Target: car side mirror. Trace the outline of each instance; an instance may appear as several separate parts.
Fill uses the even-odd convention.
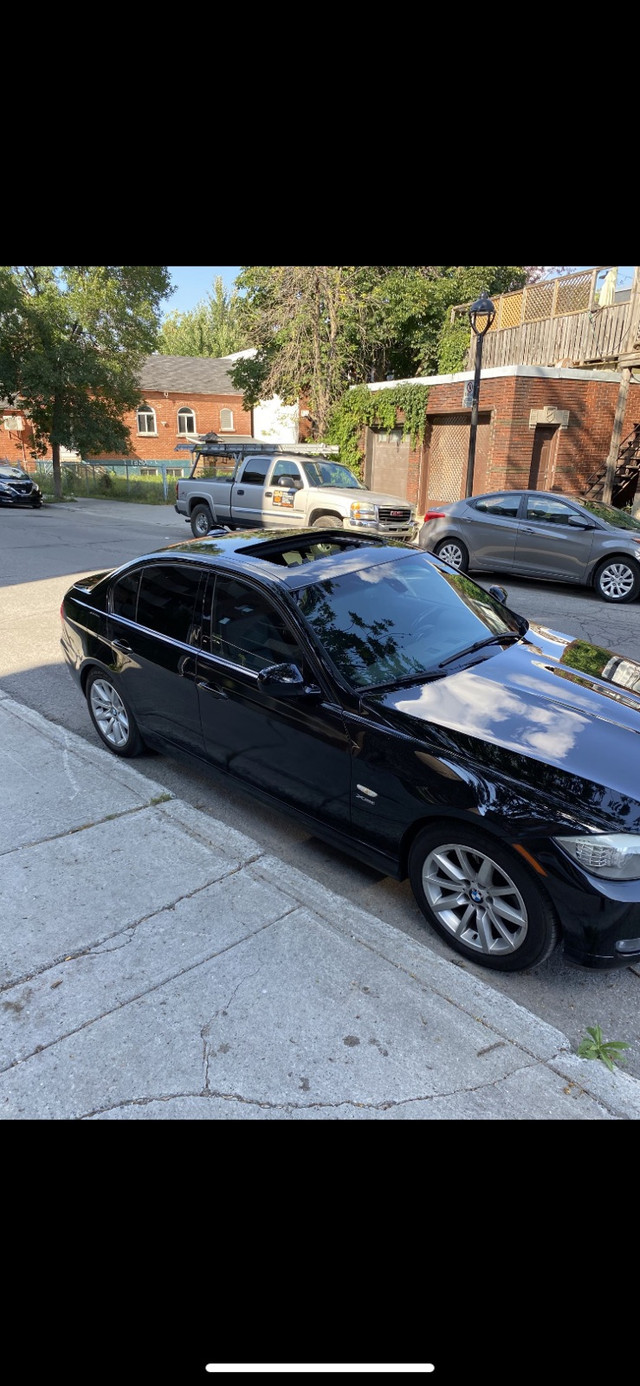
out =
[[[488,589],[488,593],[496,600],[502,604],[506,603],[508,599],[508,594],[506,589],[495,584]]]
[[[307,685],[297,665],[290,663],[283,663],[264,668],[257,673],[258,687],[264,692],[276,697],[321,697],[321,689],[315,685]]]
[[[594,524],[577,515],[570,515],[567,522],[570,527],[575,527],[584,530],[589,530],[595,528]]]

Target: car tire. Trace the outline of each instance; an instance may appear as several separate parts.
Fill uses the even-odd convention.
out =
[[[478,830],[454,820],[423,829],[416,838],[409,854],[409,876],[414,896],[427,921],[449,945],[470,962],[497,971],[524,971],[540,965],[550,956],[560,939],[560,928],[551,902],[525,863],[512,851]]]
[[[206,537],[210,530],[216,527],[215,521],[209,506],[203,503],[195,506],[190,517],[191,530],[195,538],[201,538]]]
[[[312,523],[312,528],[334,529],[343,528],[343,522],[342,518],[329,514],[324,514],[317,517]]]
[[[119,756],[129,758],[140,754],[144,749],[144,744],[131,710],[113,676],[99,669],[93,669],[87,679],[85,690],[89,712],[94,726],[104,745],[113,753]]]
[[[595,574],[594,587],[599,596],[605,601],[622,603],[634,600],[640,590],[640,569],[633,559],[622,555],[618,555],[607,559],[600,565]]]
[[[38,498],[30,502],[32,508],[37,509],[42,508],[42,499]]]
[[[434,550],[435,555],[460,572],[467,572],[469,563],[469,552],[463,543],[456,539],[450,538],[439,541]]]

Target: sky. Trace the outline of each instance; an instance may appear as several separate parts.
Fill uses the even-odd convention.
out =
[[[168,267],[172,282],[177,286],[174,292],[163,305],[165,313],[192,311],[198,302],[207,296],[212,289],[216,277],[221,275],[225,291],[229,292],[234,287],[234,281],[240,271],[240,267],[219,267],[180,266]],[[620,267],[618,273],[617,288],[630,287],[633,277],[633,267]],[[567,272],[584,269],[589,267],[567,267]]]
[[[174,292],[165,302],[163,306],[165,313],[192,311],[200,300],[204,299],[212,289],[216,277],[222,276],[224,289],[227,293],[233,288],[234,280],[240,271],[240,267],[168,266],[170,277],[176,288]]]

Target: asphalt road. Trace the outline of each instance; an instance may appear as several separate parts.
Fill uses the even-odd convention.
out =
[[[0,684],[9,694],[95,744],[99,744],[84,703],[61,657],[59,611],[62,596],[76,576],[112,567],[168,543],[191,538],[190,528],[171,506],[149,506],[110,501],[81,500],[73,504],[45,507],[42,511],[0,509]],[[407,882],[397,883],[356,862],[309,835],[292,820],[260,804],[198,765],[148,754],[136,760],[136,768],[198,808],[252,836],[282,861],[284,872],[288,863],[427,945],[442,957],[453,955],[424,923]],[[460,960],[458,964],[564,1032],[577,1047],[587,1027],[599,1024],[606,1038],[628,1042],[626,1070],[640,1078],[640,968],[597,973],[571,967],[558,950],[546,964],[532,972],[503,977]],[[510,605],[529,619],[640,660],[640,602],[618,607],[603,602],[590,591],[553,584],[535,584],[497,574],[481,576],[485,586],[494,581],[507,587]]]

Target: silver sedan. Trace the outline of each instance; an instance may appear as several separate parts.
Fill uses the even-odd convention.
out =
[[[419,548],[430,550],[459,571],[498,571],[522,576],[592,586],[605,601],[622,603],[635,599],[640,591],[640,522],[627,513],[598,501],[581,500],[546,492],[526,490],[495,492],[433,507],[426,513],[419,537]]]

